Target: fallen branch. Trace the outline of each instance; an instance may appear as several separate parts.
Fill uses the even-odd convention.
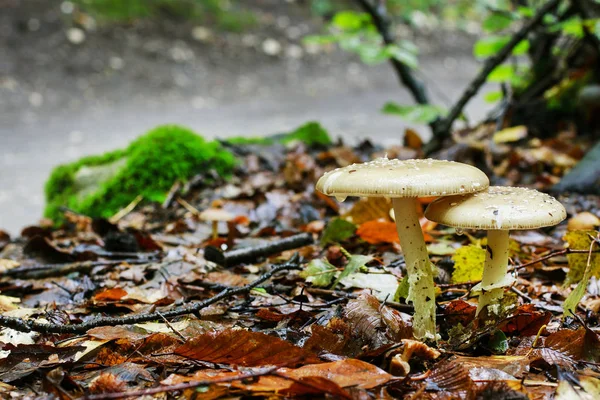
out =
[[[296,269],[300,268],[298,262],[298,256],[296,255],[286,263],[274,267],[268,272],[262,275],[257,279],[249,284],[241,287],[228,289],[222,291],[213,297],[202,301],[181,306],[168,311],[147,313],[132,315],[128,315],[121,317],[103,317],[95,318],[83,323],[70,325],[64,325],[45,323],[13,317],[0,316],[0,326],[9,328],[23,332],[29,332],[34,331],[42,333],[69,333],[78,334],[87,332],[89,329],[102,326],[113,326],[134,324],[189,314],[195,314],[204,308],[225,299],[241,294],[245,294],[249,292],[254,288],[269,279],[278,272],[285,270]]]
[[[0,273],[0,277],[17,277],[21,279],[40,279],[52,277],[64,276],[76,272],[85,274],[90,272],[94,268],[100,266],[115,266],[123,263],[134,264],[144,264],[154,261],[151,259],[122,259],[120,260],[94,261],[86,261],[61,264],[48,264],[37,267],[15,268]]]
[[[293,236],[269,242],[265,244],[252,247],[238,249],[226,252],[222,252],[217,248],[213,246],[209,246],[205,248],[204,255],[205,259],[209,261],[214,262],[222,266],[229,266],[256,261],[257,259],[270,256],[287,250],[291,250],[308,245],[313,244],[313,236],[309,233],[302,233]]]
[[[460,98],[450,110],[446,117],[440,120],[433,133],[434,137],[425,147],[425,152],[430,153],[440,148],[443,140],[447,137],[454,122],[460,115],[466,105],[477,93],[481,87],[486,81],[489,74],[507,58],[518,44],[537,26],[543,21],[543,17],[559,5],[560,0],[550,0],[542,7],[538,11],[522,28],[513,35],[508,43],[496,54],[488,58],[480,72],[471,82],[464,91]]]

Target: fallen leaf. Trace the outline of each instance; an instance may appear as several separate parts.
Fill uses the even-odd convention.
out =
[[[405,320],[399,312],[391,308],[381,304],[375,297],[369,294],[363,293],[356,299],[349,302],[346,306],[344,313],[345,319],[352,329],[353,334],[361,338],[364,342],[368,344],[371,350],[377,349],[391,342],[412,338],[412,327],[409,322]]]
[[[335,218],[330,221],[325,229],[321,238],[321,245],[324,246],[330,243],[335,242],[341,242],[353,236],[357,227],[352,223],[341,218]]]
[[[356,231],[356,234],[363,240],[371,244],[390,243],[398,243],[400,242],[396,228],[396,223],[383,220],[373,220],[361,224]]]
[[[206,333],[189,341],[175,350],[175,354],[202,361],[245,366],[290,365],[319,362],[318,358],[312,353],[281,339],[258,332],[252,332],[240,329],[227,329],[219,332],[215,331]]]
[[[107,289],[99,293],[94,296],[94,300],[98,302],[105,302],[118,301],[122,299],[123,297],[127,295],[127,291],[121,288],[117,287],[118,288]]]
[[[485,249],[475,245],[469,245],[458,248],[452,257],[454,263],[454,269],[452,273],[452,283],[460,283],[477,281],[482,279],[484,265],[485,261],[486,253]]]
[[[360,225],[368,221],[381,219],[391,221],[390,212],[392,205],[390,199],[383,197],[367,197],[356,202],[352,207],[343,217],[348,220],[357,225]]]

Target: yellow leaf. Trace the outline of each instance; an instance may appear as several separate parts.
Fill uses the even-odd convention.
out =
[[[567,285],[579,282],[583,277],[586,267],[588,259],[588,254],[584,253],[579,253],[577,254],[568,254],[567,257],[569,268],[567,275],[565,284]],[[574,231],[570,231],[565,234],[564,239],[568,244],[569,248],[576,250],[589,250],[591,245],[592,237],[596,237],[599,233],[596,231],[591,231],[578,230]],[[590,276],[600,277],[600,253],[592,253],[590,261]]]
[[[363,224],[365,222],[374,220],[383,219],[387,221],[391,221],[390,214],[389,214],[392,207],[391,200],[383,197],[370,197],[365,199],[362,199],[355,203],[349,212],[343,215],[343,218],[347,219],[357,225]]]
[[[458,248],[452,258],[454,262],[454,270],[452,274],[452,283],[458,283],[481,280],[482,278],[484,264],[485,262],[486,250],[478,246],[472,245],[469,245]]]

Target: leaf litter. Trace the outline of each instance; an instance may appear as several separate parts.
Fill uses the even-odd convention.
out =
[[[46,223],[25,229],[19,239],[0,231],[0,396],[37,398],[43,395],[64,399],[290,397],[478,399],[483,398],[595,398],[600,382],[599,295],[594,286],[599,254],[594,249],[600,200],[575,196],[562,198],[572,219],[556,228],[513,234],[510,269],[518,278],[494,313],[489,308],[476,318],[476,299],[470,289],[479,281],[485,241],[479,233],[462,235],[422,219],[421,223],[433,263],[437,266],[438,342],[422,343],[412,336],[412,306],[402,302],[406,268],[387,199],[355,199],[340,203],[314,192],[313,182],[327,170],[374,158],[384,153],[415,154],[404,147],[386,149],[370,144],[310,148],[298,142],[282,151],[281,145],[263,147],[259,157],[249,145],[229,145],[241,161],[233,178],[227,182],[204,174],[173,188],[172,201],[164,205],[141,203],[109,221],[66,212],[64,226],[57,228]],[[530,165],[544,168],[545,179],[534,180],[534,188],[545,189],[567,168],[553,164],[549,154],[559,154],[561,145],[541,143],[542,150],[503,147],[501,151],[511,151],[512,163],[491,165],[493,171],[510,185],[531,182]],[[200,218],[201,211],[220,208],[233,216],[229,222],[219,224],[215,238],[211,223]],[[488,140],[505,144],[520,138],[523,132],[503,131]],[[570,316],[561,311],[570,293],[577,294]],[[246,251],[242,259],[233,255],[240,250]],[[473,162],[490,163],[489,156]]]

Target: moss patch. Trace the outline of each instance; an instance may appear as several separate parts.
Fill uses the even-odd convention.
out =
[[[290,132],[266,137],[234,137],[226,139],[225,142],[236,145],[270,145],[278,142],[283,144],[287,144],[296,141],[300,141],[309,146],[327,146],[332,144],[332,142],[327,131],[317,122],[309,122]]]
[[[124,150],[119,150],[97,156],[85,157],[73,163],[59,166],[54,169],[45,187],[47,204],[44,215],[57,221],[62,218],[61,206],[66,206],[78,212],[95,217],[109,217],[130,203],[136,196],[141,195],[146,199],[161,202],[176,179],[184,181],[199,173],[212,169],[225,178],[231,175],[235,162],[234,156],[222,148],[217,141],[208,142],[191,130],[175,125],[159,126],[133,142]],[[96,175],[104,178],[93,192],[84,192],[78,183],[82,180],[81,168],[87,168],[101,166],[108,168],[96,169]],[[108,171],[112,166],[116,166],[113,171]]]

